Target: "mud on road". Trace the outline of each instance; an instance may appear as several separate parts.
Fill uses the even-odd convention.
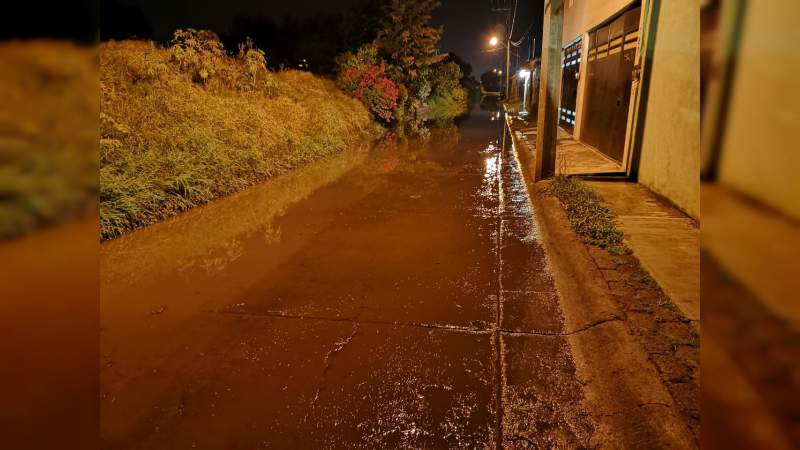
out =
[[[502,122],[490,120],[490,112],[474,111],[457,132],[437,134],[428,142],[389,143],[375,148],[358,148],[102,245],[101,275],[101,435],[105,449],[242,448],[581,448],[587,446],[594,430],[589,414],[581,409],[582,390],[564,333],[564,320],[523,183],[509,144],[504,146]]]

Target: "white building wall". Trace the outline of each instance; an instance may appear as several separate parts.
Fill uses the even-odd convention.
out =
[[[564,14],[563,37],[563,44],[570,42],[576,38],[583,35],[590,29],[595,27],[610,17],[622,11],[632,4],[633,0],[563,0],[565,7]]]
[[[747,6],[728,109],[729,113],[722,142],[718,173],[720,183],[737,190],[795,219],[800,220],[800,177],[796,174],[800,163],[800,153],[795,142],[800,123],[800,115],[797,111],[800,104],[800,91],[797,87],[797,74],[800,69],[800,53],[797,49],[797,39],[786,39],[787,32],[800,37],[796,20],[800,11],[800,2],[789,2],[778,7],[771,2],[750,1]],[[767,30],[782,30],[778,39]]]
[[[699,0],[661,0],[653,57],[650,71],[649,96],[647,102],[639,168],[639,182],[667,198],[692,217],[699,218],[700,152],[700,64],[699,60],[700,46],[700,12]]]

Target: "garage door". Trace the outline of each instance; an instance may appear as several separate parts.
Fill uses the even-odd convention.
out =
[[[589,34],[589,50],[587,54],[587,87],[581,135],[582,139],[616,161],[622,161],[630,99],[633,67],[635,54],[638,43],[638,30],[641,8],[637,7],[624,13],[606,25],[597,29]]]

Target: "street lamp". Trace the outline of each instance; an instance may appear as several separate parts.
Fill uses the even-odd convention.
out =
[[[505,94],[506,100],[509,96],[509,78],[510,62],[510,58],[511,36],[505,37],[506,41],[506,55],[505,68],[506,72],[505,85]],[[496,47],[499,43],[499,38],[496,36],[492,36],[489,41],[489,43],[492,47]],[[498,74],[502,75],[503,71],[501,69]]]

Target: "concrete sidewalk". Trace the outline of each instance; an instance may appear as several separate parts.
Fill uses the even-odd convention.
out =
[[[699,289],[700,277],[700,230],[697,222],[640,184],[629,182],[595,182],[587,182],[601,196],[608,207],[616,214],[618,226],[624,232],[624,241],[632,250],[643,266],[658,283],[684,315],[699,327],[700,315],[700,293]]]
[[[623,172],[621,164],[604,155],[593,148],[575,139],[559,126],[557,140],[557,150],[556,173],[566,175],[618,174]],[[536,148],[536,126],[526,125],[524,126],[514,126],[513,130],[516,138],[532,151]]]
[[[673,250],[659,244],[659,233],[648,228],[670,229],[674,222],[686,222],[641,186],[631,183],[597,183],[594,188],[617,188],[620,192],[606,192],[606,200],[619,214],[621,227],[626,227],[628,244],[634,246],[635,255],[615,255],[604,249],[585,244],[574,231],[559,200],[546,192],[550,182],[533,182],[535,151],[519,128],[511,127],[514,149],[529,192],[539,232],[545,245],[564,317],[570,328],[584,331],[571,334],[568,340],[574,356],[578,374],[585,384],[587,410],[598,412],[599,440],[625,437],[629,448],[694,448],[699,446],[699,339],[697,321],[688,320],[688,314],[665,298],[668,293],[646,280],[655,276],[646,274],[640,255],[658,260],[651,266],[661,270],[665,262],[678,261],[675,265],[680,267],[684,255],[677,259]],[[669,281],[657,280],[662,286],[678,279],[671,270],[663,270],[669,277]],[[691,291],[684,286],[674,292]],[[686,271],[698,271],[687,264]],[[689,253],[690,243],[683,250]]]
[[[642,185],[634,182],[606,181],[586,181],[590,186],[597,191],[607,205],[616,215],[619,228],[623,231],[625,242],[632,250],[643,266],[663,289],[685,317],[689,319],[699,328],[700,314],[699,274],[700,270],[700,230],[696,221]],[[616,166],[593,150],[576,141],[559,128],[556,161],[558,174],[573,175],[608,172],[621,172],[621,168]],[[518,150],[529,156],[532,162],[535,157],[536,128],[508,122],[516,145],[521,146]]]

